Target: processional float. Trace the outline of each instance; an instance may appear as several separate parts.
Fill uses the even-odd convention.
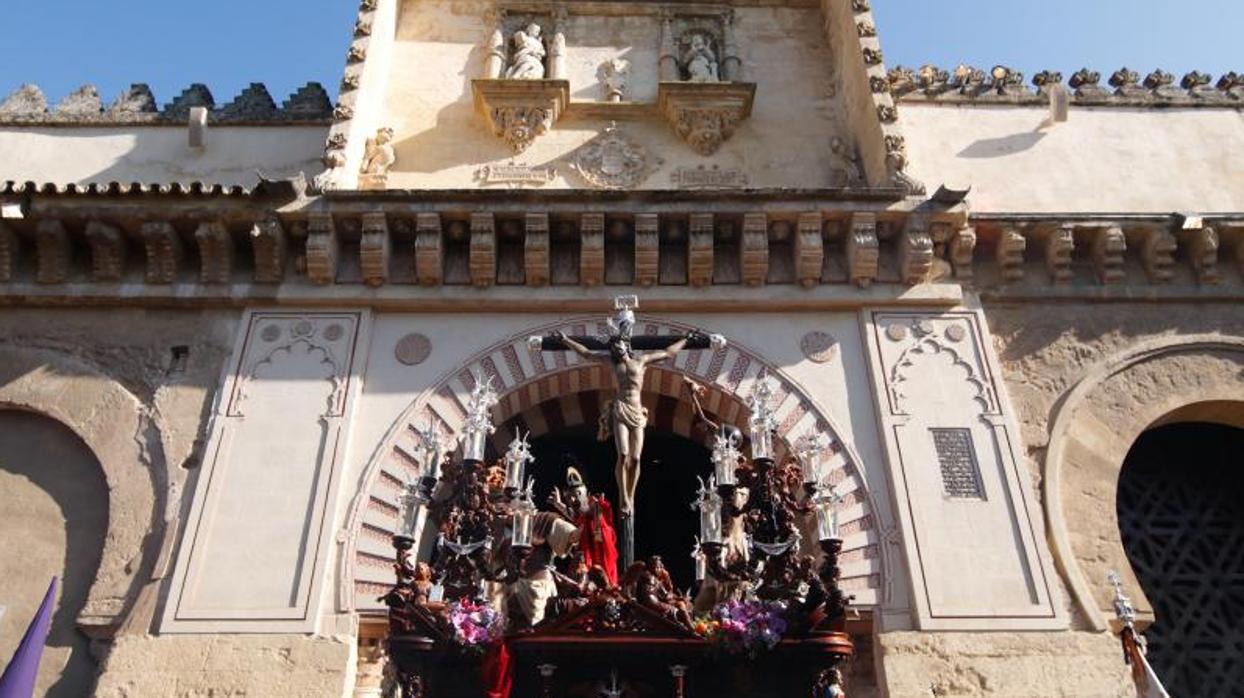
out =
[[[421,477],[403,488],[400,531],[394,536],[396,583],[382,599],[389,610],[389,654],[405,698],[475,696],[639,696],[736,695],[755,679],[748,696],[844,696],[841,666],[854,652],[844,626],[850,597],[840,589],[838,559],[844,543],[838,525],[838,504],[824,465],[825,438],[811,433],[794,442],[793,453],[780,460],[776,446],[772,382],[761,374],[750,397],[747,438],[735,427],[715,423],[699,403],[701,388],[688,381],[688,399],[712,434],[712,472],[690,505],[699,512],[700,534],[694,549],[696,594],[680,592],[659,558],[626,562],[616,584],[603,569],[586,565],[576,551],[582,533],[565,513],[539,510],[534,500],[534,461],[527,438],[518,434],[497,463],[487,463],[485,445],[495,431],[490,410],[498,402],[490,380],[477,381],[468,404],[468,418],[452,451],[433,423],[421,430]],[[532,339],[532,350],[603,349],[617,368],[619,346],[661,352],[721,346],[721,339],[696,333],[680,338],[634,337],[634,299],[620,301],[609,339],[554,336]],[[411,561],[419,536],[432,542],[428,561]],[[618,369],[619,400],[628,398],[625,369]],[[817,546],[806,545],[804,531],[816,531]],[[628,537],[625,518],[633,509],[623,508],[619,517]]]

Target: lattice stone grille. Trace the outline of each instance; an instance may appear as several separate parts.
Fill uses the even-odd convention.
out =
[[[1129,455],[1119,481],[1118,512],[1123,541],[1130,560],[1155,611],[1156,622],[1147,632],[1150,661],[1171,694],[1182,698],[1244,696],[1244,430],[1201,424],[1184,424],[1158,428],[1141,436]]]
[[[983,486],[970,430],[961,428],[932,428],[930,430],[938,458],[946,496],[958,499],[984,499]]]

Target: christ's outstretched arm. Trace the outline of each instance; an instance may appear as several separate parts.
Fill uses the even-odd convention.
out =
[[[560,332],[554,332],[551,336],[561,341],[567,347],[583,358],[587,360],[603,363],[608,363],[609,359],[605,356],[594,352],[580,343]]]

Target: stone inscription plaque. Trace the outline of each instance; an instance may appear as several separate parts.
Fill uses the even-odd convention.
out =
[[[681,189],[722,189],[747,187],[748,182],[747,172],[739,168],[730,168],[722,169],[717,166],[709,167],[700,166],[695,168],[677,167],[671,174],[671,180],[674,186]]]
[[[482,184],[487,185],[502,184],[514,186],[541,186],[550,182],[555,178],[555,172],[553,168],[510,163],[511,164],[492,164],[482,167],[477,174]]]
[[[984,499],[983,488],[970,430],[959,428],[930,428],[938,459],[946,496],[957,499]]]

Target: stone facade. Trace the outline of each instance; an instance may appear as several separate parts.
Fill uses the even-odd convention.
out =
[[[1240,79],[1118,73],[1102,88],[1100,74],[1038,75],[1032,91],[1009,69],[888,71],[867,1],[571,4],[362,0],[336,106],[311,85],[279,106],[261,85],[218,107],[207,87],[193,86],[163,108],[139,85],[109,105],[87,87],[54,107],[31,85],[0,103],[0,273],[0,550],[33,574],[0,574],[0,657],[8,655],[50,574],[67,575],[40,684],[58,695],[145,696],[383,695],[384,612],[403,485],[423,472],[415,429],[457,430],[475,384],[490,378],[501,393],[496,423],[542,436],[594,424],[610,377],[573,356],[529,348],[533,333],[597,334],[614,295],[638,293],[644,333],[720,333],[727,347],[688,351],[649,373],[643,396],[654,430],[697,439],[682,377],[703,383],[707,407],[724,422],[746,426],[745,404],[763,373],[776,381],[779,448],[812,431],[832,442],[831,478],[843,499],[842,587],[855,596],[853,696],[1127,696],[1106,571],[1118,570],[1144,625],[1163,622],[1126,553],[1117,510],[1119,474],[1136,438],[1156,425],[1197,420],[1244,427],[1244,179],[1233,156],[1244,144]],[[545,55],[510,71],[534,23]],[[35,473],[57,453],[55,477]]]

